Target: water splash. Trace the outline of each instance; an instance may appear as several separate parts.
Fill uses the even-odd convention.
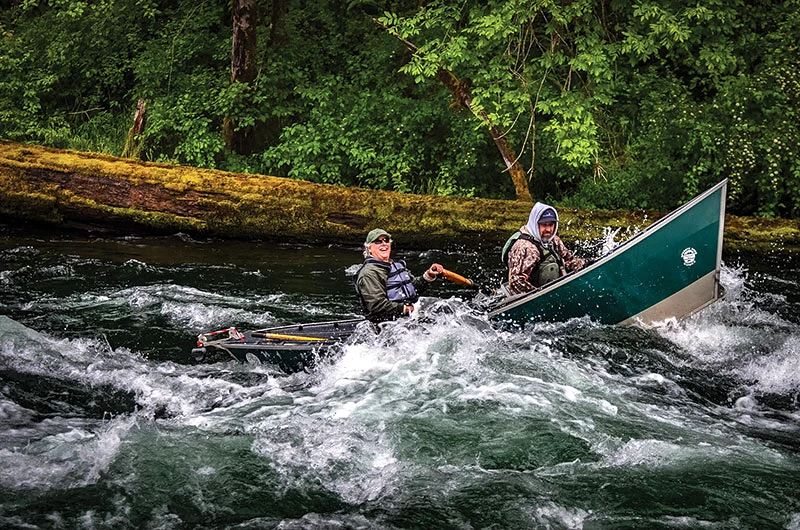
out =
[[[116,265],[103,258],[79,259],[46,256],[44,268],[20,254],[4,261],[3,271],[22,270],[37,292],[3,297],[5,309],[20,318],[0,318],[0,525],[86,527],[474,528],[685,527],[797,528],[800,436],[797,404],[788,399],[796,387],[797,324],[792,315],[794,280],[788,275],[779,294],[769,290],[770,279],[735,266],[722,268],[728,297],[685,321],[657,331],[599,325],[585,319],[536,324],[524,331],[499,330],[457,296],[423,300],[414,320],[386,324],[380,334],[362,334],[310,371],[277,378],[267,367],[224,362],[194,366],[180,357],[193,345],[194,327],[243,321],[284,324],[314,316],[333,317],[353,300],[352,286],[329,281],[352,265],[354,253],[276,251],[270,261],[293,263],[277,273],[256,259],[247,267],[161,264],[151,256],[128,255]],[[442,256],[432,251],[411,258],[464,263],[462,254]],[[492,270],[494,255],[467,270]],[[149,333],[150,342],[132,338]]]

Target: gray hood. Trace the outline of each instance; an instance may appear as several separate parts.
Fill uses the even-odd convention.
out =
[[[544,212],[549,209],[555,213],[556,219],[556,223],[554,233],[554,237],[557,233],[558,229],[558,214],[556,209],[549,205],[543,203],[537,202],[533,207],[529,216],[529,219],[526,225],[528,232],[539,242],[545,245],[551,241],[542,241],[539,231],[538,223],[539,219]]]

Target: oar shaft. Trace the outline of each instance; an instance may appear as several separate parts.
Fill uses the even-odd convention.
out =
[[[269,333],[259,332],[254,332],[252,335],[259,338],[264,338],[277,340],[300,341],[324,341],[329,339],[324,338],[304,336],[287,334]]]
[[[454,283],[461,285],[473,287],[474,283],[469,279],[451,271],[442,268],[442,276],[446,279]]]

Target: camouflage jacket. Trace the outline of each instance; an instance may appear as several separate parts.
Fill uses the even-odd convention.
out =
[[[537,288],[530,280],[531,276],[535,271],[542,258],[536,243],[520,238],[509,251],[508,258],[508,266],[509,272],[507,289],[509,296],[533,291]],[[564,244],[558,236],[552,236],[551,247],[562,259],[567,272],[578,270],[584,266],[584,260],[576,257]]]

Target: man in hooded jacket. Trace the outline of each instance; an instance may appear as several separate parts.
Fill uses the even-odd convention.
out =
[[[503,250],[503,259],[507,264],[509,272],[507,288],[508,295],[512,295],[530,292],[559,277],[583,267],[585,263],[583,259],[575,257],[556,234],[558,227],[558,215],[556,210],[549,205],[537,202],[532,208],[527,224],[510,237]]]

